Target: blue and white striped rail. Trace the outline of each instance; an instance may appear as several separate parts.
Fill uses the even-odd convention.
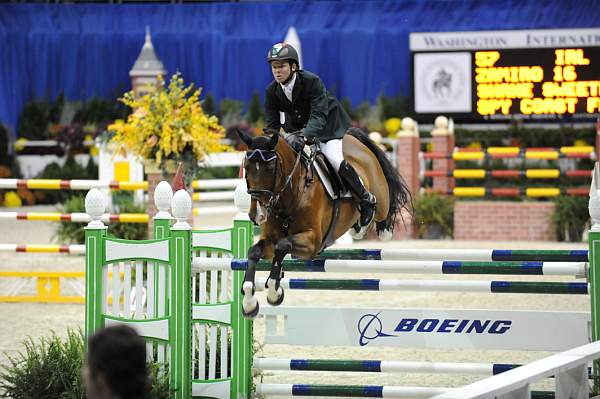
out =
[[[429,261],[377,260],[330,260],[320,259],[310,260],[286,259],[283,263],[284,270],[295,272],[326,272],[349,273],[397,273],[420,274],[491,274],[514,275],[550,275],[587,276],[587,262],[539,262],[535,261],[513,262],[455,261]],[[199,271],[226,270],[246,270],[249,262],[245,259],[234,259],[217,258],[213,259],[194,259],[194,268]],[[257,270],[262,271],[270,270],[271,266],[270,262],[262,261],[257,266]]]
[[[486,249],[358,249],[350,248],[348,249],[330,249],[325,251],[317,257],[321,259],[344,259],[399,260],[449,260],[472,261],[535,261],[574,262],[588,262],[588,250],[508,250]]]
[[[437,292],[441,291],[454,292],[516,293],[529,294],[569,294],[588,295],[588,283],[566,282],[535,282],[513,281],[465,281],[455,280],[451,281],[435,280],[403,280],[369,279],[319,279],[283,278],[280,285],[285,289],[298,290],[338,290],[361,291],[416,291]],[[266,278],[256,278],[256,288],[259,292],[265,289]]]
[[[322,396],[345,397],[364,397],[387,398],[429,398],[435,395],[450,392],[452,388],[422,387],[411,387],[368,385],[328,385],[306,384],[256,384],[256,392],[258,395],[273,396]]]
[[[328,371],[353,372],[398,373],[427,373],[450,374],[495,375],[520,366],[516,364],[474,363],[440,362],[398,361],[364,360],[320,359],[296,359],[274,358],[254,358],[253,367],[258,370],[267,371]]]

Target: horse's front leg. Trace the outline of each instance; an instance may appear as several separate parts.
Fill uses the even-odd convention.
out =
[[[285,256],[291,252],[293,246],[291,241],[286,237],[281,239],[275,244],[273,261],[270,273],[265,286],[268,290],[267,295],[267,300],[270,305],[277,306],[281,304],[284,298],[284,294],[283,289],[280,285],[280,281],[284,276],[282,263]]]
[[[300,233],[296,234],[280,239],[276,244],[274,248],[274,257],[269,277],[266,284],[266,288],[268,288],[267,297],[267,301],[273,306],[277,306],[281,304],[284,298],[284,291],[280,284],[280,280],[284,277],[283,266],[283,259],[288,253],[293,253],[304,258],[310,258],[314,256],[318,250],[319,241],[312,230]]]
[[[259,260],[270,253],[272,249],[272,244],[268,244],[265,239],[261,239],[248,250],[248,266],[244,276],[244,281],[242,287],[242,294],[244,295],[242,303],[242,311],[245,318],[253,318],[259,313],[259,306],[258,301],[255,295],[255,280],[256,266]]]

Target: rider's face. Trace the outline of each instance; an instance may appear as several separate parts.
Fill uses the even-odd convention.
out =
[[[278,83],[282,83],[286,81],[290,76],[292,72],[292,67],[288,61],[272,61],[271,66],[272,72],[275,79]]]

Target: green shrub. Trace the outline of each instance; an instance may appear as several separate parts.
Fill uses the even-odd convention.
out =
[[[81,378],[81,368],[84,357],[84,343],[81,329],[77,332],[69,330],[66,339],[62,340],[54,334],[50,337],[43,338],[37,343],[30,338],[24,342],[25,350],[14,357],[8,357],[8,363],[0,373],[0,391],[5,398],[20,399],[53,399],[57,398],[64,399],[86,398],[85,391]]]
[[[31,140],[44,140],[48,138],[48,128],[50,124],[55,124],[59,122],[60,117],[63,107],[64,99],[61,94],[54,102],[49,99],[35,100],[26,103],[19,117],[18,124],[18,136],[24,138]]]
[[[55,234],[56,241],[62,244],[83,244],[85,235],[84,227],[86,223],[60,222],[57,226]],[[108,234],[118,238],[133,240],[147,239],[147,224],[143,223],[110,223],[108,226]],[[113,198],[115,205],[115,213],[146,213],[145,207],[133,204],[133,199],[131,193],[121,193]],[[70,198],[59,208],[61,213],[85,212],[85,199],[83,194],[79,193],[78,195]]]
[[[61,244],[83,244],[85,235],[84,227],[85,223],[78,223],[63,221],[57,224],[54,238]],[[78,193],[78,195],[72,197],[65,201],[61,207],[59,207],[59,211],[62,213],[85,212],[85,201],[83,193]]]
[[[108,234],[118,238],[133,240],[148,239],[148,225],[144,223],[110,223],[108,229]],[[130,199],[125,201],[121,200],[118,204],[115,200],[115,213],[146,213],[146,208],[143,206],[135,205],[131,196]]]
[[[264,120],[264,113],[260,99],[258,91],[255,91],[249,104],[248,108],[248,112],[245,119],[250,123],[254,124],[255,123],[262,119]]]
[[[69,155],[63,166],[55,162],[48,164],[41,173],[36,176],[37,179],[57,179],[61,180],[80,179],[89,179],[96,180],[98,175],[98,167],[91,156],[88,163],[85,167],[76,162],[73,156]],[[36,198],[38,203],[53,204],[64,202],[70,198],[76,196],[80,196],[82,193],[75,190],[36,190]]]
[[[73,118],[72,123],[84,125],[89,124],[103,124],[114,121],[116,119],[125,119],[129,113],[129,108],[125,106],[119,101],[113,98],[105,99],[107,98],[93,97],[82,104],[76,112]]]
[[[202,102],[202,107],[205,113],[205,114],[212,115],[219,117],[219,114],[216,109],[214,97],[209,93],[207,93],[203,101]]]
[[[81,370],[85,357],[85,348],[83,334],[81,330],[76,331],[68,330],[66,340],[62,340],[53,333],[51,337],[44,337],[37,343],[30,338],[24,342],[25,351],[20,353],[15,357],[8,357],[8,365],[4,365],[0,373],[0,396],[5,398],[18,399],[83,399],[87,397],[84,385],[81,376]],[[172,391],[169,386],[168,367],[153,362],[149,366],[152,385],[149,398],[154,399],[165,399],[170,398]]]
[[[454,202],[454,198],[449,196],[443,196],[431,194],[421,194],[416,196],[413,201],[413,216],[418,226],[418,233],[420,238],[432,238],[451,237],[453,233]],[[440,230],[438,235],[435,230]]]
[[[586,224],[590,218],[588,207],[589,196],[577,196],[561,195],[554,200],[555,206],[555,210],[552,218],[558,241],[581,242],[583,233]]]

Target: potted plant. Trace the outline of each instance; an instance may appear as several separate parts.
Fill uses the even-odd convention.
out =
[[[180,73],[175,73],[168,84],[159,75],[156,89],[138,98],[133,91],[126,92],[120,100],[133,110],[126,121],[117,120],[108,127],[110,138],[109,143],[115,143],[126,151],[138,156],[145,161],[146,168],[154,166],[156,169],[150,171],[156,173],[157,169],[165,175],[173,174],[178,164],[183,163],[185,184],[190,188],[192,180],[201,167],[200,163],[208,153],[224,151],[227,147],[221,143],[225,129],[220,125],[217,117],[204,112],[199,99],[201,90],[194,88],[193,83],[186,87]]]
[[[453,230],[454,204],[454,199],[451,197],[438,195],[431,193],[420,194],[415,197],[413,203],[413,217],[418,227],[418,234],[420,238],[437,239],[444,237],[451,237]]]
[[[209,153],[224,151],[228,147],[220,142],[224,136],[224,128],[220,125],[217,116],[205,114],[199,100],[201,89],[194,89],[193,84],[186,86],[180,73],[175,73],[167,85],[161,76],[158,76],[156,88],[146,94],[138,96],[132,91],[128,92],[119,100],[134,111],[125,120],[117,120],[108,127],[108,145],[115,145],[122,150],[142,159],[144,164],[148,182],[148,203],[147,210],[150,220],[148,227],[149,236],[153,235],[152,217],[156,211],[154,200],[154,189],[161,180],[171,181],[179,165],[183,165],[183,180],[191,196],[192,181],[201,169],[201,163]]]

